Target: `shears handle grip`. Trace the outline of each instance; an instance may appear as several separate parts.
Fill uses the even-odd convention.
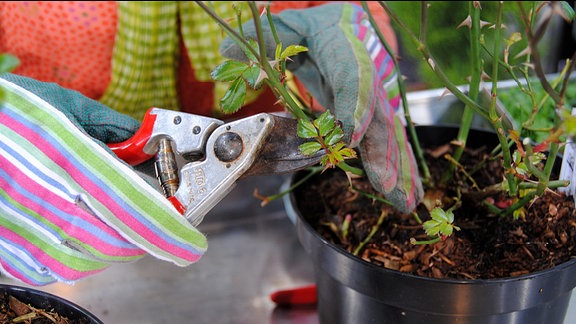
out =
[[[109,143],[108,146],[120,159],[133,166],[140,164],[156,156],[156,166],[157,176],[167,198],[180,213],[184,214],[185,208],[176,197],[172,196],[177,188],[178,177],[173,153],[167,140],[160,140],[160,154],[148,154],[143,150],[150,140],[153,132],[156,121],[157,115],[152,113],[153,107],[145,113],[141,126],[135,134],[130,138],[122,142],[116,143]],[[175,189],[167,189],[166,186],[176,186]],[[170,179],[165,181],[165,177]],[[176,180],[176,184],[172,183]]]
[[[106,145],[121,159],[127,163],[133,166],[140,164],[152,158],[156,154],[149,154],[144,151],[144,148],[151,138],[155,122],[156,122],[157,115],[151,113],[152,108],[146,112],[141,126],[137,132],[130,138],[122,142],[116,143],[110,143]]]

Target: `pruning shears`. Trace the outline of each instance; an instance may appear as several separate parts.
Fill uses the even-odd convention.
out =
[[[305,141],[296,135],[297,119],[267,113],[261,113],[226,123],[219,119],[154,107],[148,110],[138,131],[125,142],[108,144],[112,151],[121,159],[134,167],[153,158],[157,177],[166,197],[180,213],[184,215],[192,225],[197,225],[203,220],[204,216],[232,190],[239,179],[247,176],[279,174],[296,171],[316,164],[320,161],[321,153],[305,157],[298,148]]]

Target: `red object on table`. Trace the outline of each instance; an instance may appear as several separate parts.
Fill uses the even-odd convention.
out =
[[[280,290],[275,292],[270,295],[271,300],[275,303],[280,306],[291,306],[308,305],[312,305],[317,303],[317,294],[316,285],[309,285],[292,289]]]

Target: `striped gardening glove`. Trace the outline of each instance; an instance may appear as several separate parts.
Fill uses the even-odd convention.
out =
[[[373,187],[380,192],[402,212],[411,212],[424,195],[414,156],[403,125],[396,111],[400,105],[397,77],[392,58],[378,39],[361,7],[347,3],[333,3],[302,10],[287,10],[273,17],[274,26],[283,45],[301,45],[307,47],[309,51],[298,54],[287,66],[322,106],[331,110],[342,123],[345,139],[350,147],[358,147],[364,168]],[[242,50],[228,37],[221,46],[222,55],[233,59],[247,60]],[[266,16],[262,20],[267,53],[274,54],[276,46]],[[242,26],[246,36],[255,38],[255,28],[251,21]]]
[[[11,74],[0,74],[0,270],[4,275],[31,285],[43,285],[58,281],[69,283],[104,270],[112,263],[135,261],[148,253],[157,258],[171,262],[179,266],[186,266],[198,260],[207,248],[206,238],[183,218],[164,196],[138,176],[131,167],[117,158],[104,143],[124,141],[140,127],[138,122],[76,92],[64,89],[53,83],[44,83]]]

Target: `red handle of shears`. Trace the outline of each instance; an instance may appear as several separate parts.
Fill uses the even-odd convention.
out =
[[[151,113],[151,108],[146,112],[141,126],[137,132],[130,138],[120,143],[110,143],[106,145],[121,159],[127,163],[133,166],[137,165],[146,161],[155,156],[152,154],[148,154],[144,152],[144,148],[147,143],[150,140],[156,119],[156,115]]]
[[[152,136],[153,129],[156,121],[157,115],[151,113],[153,108],[150,108],[144,116],[142,124],[136,133],[130,138],[125,141],[118,143],[110,143],[106,145],[121,159],[130,165],[135,166],[144,162],[155,156],[155,154],[147,154],[144,150],[144,148]],[[177,210],[180,214],[184,214],[186,209],[176,197],[172,196],[167,198]]]

